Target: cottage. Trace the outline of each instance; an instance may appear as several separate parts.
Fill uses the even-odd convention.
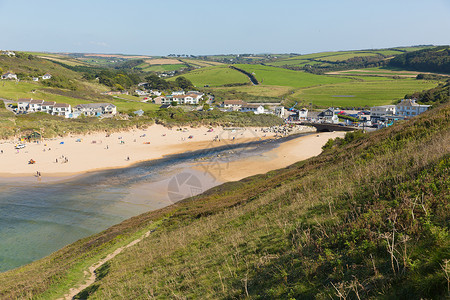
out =
[[[41,111],[42,104],[44,103],[44,100],[31,100],[29,103],[28,111],[33,112],[37,112]]]
[[[242,106],[248,105],[248,103],[241,100],[226,100],[222,102],[221,107],[235,111],[239,110]]]
[[[32,80],[38,82],[39,81],[39,77],[32,77]]]
[[[137,89],[136,91],[135,89],[135,94],[137,94],[139,96],[145,96],[149,95],[149,92],[145,91],[146,90],[141,90]]]
[[[373,119],[378,119],[384,116],[392,116],[396,114],[396,106],[394,105],[386,105],[382,106],[377,106],[371,107],[370,112],[370,118]]]
[[[49,113],[51,114],[56,103],[55,101],[44,101],[41,106],[41,111],[44,112]]]
[[[115,105],[108,103],[91,103],[87,104],[80,104],[75,106],[74,109],[74,113],[77,112],[86,116],[91,116],[110,115],[114,115],[117,113],[117,109]]]
[[[1,76],[2,81],[3,80],[16,80],[18,79],[16,74],[9,72],[5,73]]]
[[[47,73],[42,76],[42,80],[47,80],[52,78],[52,75],[48,73]]]
[[[55,103],[52,109],[51,113],[52,115],[61,116],[65,116],[67,119],[70,115],[72,110],[70,105],[65,103]]]
[[[248,105],[243,105],[240,109],[241,112],[253,112],[255,114],[262,114],[266,111],[264,111],[264,107],[261,105],[254,105],[246,104]]]
[[[303,108],[297,111],[297,120],[307,120],[308,116],[308,110],[307,108]]]
[[[18,99],[18,111],[25,112],[23,111],[28,111],[29,107],[29,105],[32,99],[31,98],[25,99],[27,98],[22,98]]]
[[[430,108],[430,105],[421,105],[417,103],[416,104],[416,100],[410,99],[403,99],[400,103],[396,105],[396,111],[395,115],[399,116],[408,117],[412,117],[420,114],[426,111]]]
[[[338,123],[339,118],[338,117],[335,113],[335,112],[334,108],[329,108],[323,111],[318,114],[319,119],[321,119],[326,122],[334,123]]]

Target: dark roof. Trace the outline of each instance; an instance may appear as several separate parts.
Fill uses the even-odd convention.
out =
[[[164,104],[159,107],[160,109],[172,107],[171,106],[170,104]]]

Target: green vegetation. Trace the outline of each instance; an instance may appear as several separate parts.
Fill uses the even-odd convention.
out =
[[[180,107],[165,109],[159,109],[159,105],[117,99],[114,103],[120,111],[128,115],[125,117],[120,115],[116,117],[100,119],[92,117],[79,117],[75,119],[66,119],[62,117],[54,116],[44,113],[35,113],[24,115],[16,115],[3,109],[0,110],[0,139],[4,139],[14,137],[19,137],[35,131],[41,132],[44,138],[52,138],[58,136],[65,136],[71,134],[81,134],[106,131],[112,132],[139,127],[144,128],[156,123],[170,127],[175,126],[198,126],[202,125],[221,126],[269,126],[278,125],[282,123],[281,119],[273,115],[255,115],[254,113],[228,112],[225,113],[218,110],[204,111],[187,111]],[[142,117],[135,116],[133,112],[139,109],[143,109],[145,113]]]
[[[411,91],[421,91],[436,87],[439,82],[433,81],[425,81],[413,79],[397,79],[395,80],[357,81],[302,89],[288,97],[287,106],[297,102],[307,105],[311,103],[316,106],[325,107],[325,106],[346,107],[359,107],[391,104],[402,98]]]
[[[332,77],[330,76],[322,76],[296,71],[288,70],[280,68],[266,66],[256,65],[246,65],[240,64],[235,66],[250,73],[253,73],[260,83],[266,85],[284,86],[297,87],[308,87],[316,85],[338,83],[350,81],[348,79]]]
[[[449,79],[446,83],[442,83],[437,87],[429,90],[416,93],[407,95],[405,95],[405,98],[410,99],[414,99],[412,98],[418,99],[418,101],[424,104],[429,104],[433,105],[441,103],[449,102],[450,94],[450,81]]]
[[[245,84],[250,82],[247,76],[235,70],[230,69],[226,66],[218,65],[220,66],[215,66],[198,69],[182,75],[184,77],[190,80],[196,87],[212,86],[222,86],[232,84]],[[178,77],[175,77],[168,80],[174,80]]]
[[[399,55],[389,61],[389,65],[394,67],[398,67],[402,68],[428,72],[439,72],[443,73],[450,74],[450,46],[441,46],[435,48],[405,53],[406,54]]]
[[[84,268],[148,230],[155,230],[147,238],[122,252],[97,272],[101,277],[84,293],[91,299],[120,298],[180,298],[328,299],[342,297],[368,299],[445,299],[448,295],[448,279],[450,258],[448,172],[450,166],[449,145],[450,105],[446,104],[412,119],[371,134],[349,133],[344,139],[334,142],[319,156],[283,169],[218,186],[203,194],[177,203],[168,207],[132,218],[101,233],[78,241],[43,259],[21,268],[0,274],[0,298],[57,298],[77,282],[82,282]]]

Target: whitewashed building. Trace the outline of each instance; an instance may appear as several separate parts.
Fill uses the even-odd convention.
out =
[[[110,103],[89,103],[87,104],[79,104],[74,107],[74,113],[78,113],[87,116],[91,116],[110,115],[114,115],[118,112],[116,106]]]
[[[52,75],[48,73],[47,73],[42,76],[42,80],[47,80],[52,78]]]
[[[415,102],[417,101],[413,99],[403,99],[400,103],[396,105],[396,111],[395,115],[405,117],[413,117],[422,113],[426,111],[430,108],[430,105],[421,105]]]
[[[394,105],[386,105],[382,106],[377,106],[371,107],[370,112],[371,119],[372,118],[379,118],[383,116],[387,116],[389,115],[391,116],[396,114],[396,106]]]
[[[253,112],[255,114],[261,114],[265,113],[264,107],[261,105],[256,105],[246,104],[248,105],[243,105],[240,109],[241,112]]]
[[[71,107],[72,106],[66,103],[55,103],[52,109],[51,113],[52,115],[61,116],[65,116],[63,117],[69,118],[72,111]]]
[[[16,80],[18,79],[16,74],[9,72],[2,74],[1,79],[4,80]]]
[[[29,105],[32,99],[30,98],[22,98],[18,99],[18,111],[24,112],[22,111],[28,111]]]
[[[247,105],[248,105],[248,103],[241,100],[224,100],[221,105],[223,108],[235,111],[240,110],[241,107]]]
[[[44,103],[44,100],[31,100],[29,103],[28,111],[31,112],[37,112],[41,111],[42,104]]]

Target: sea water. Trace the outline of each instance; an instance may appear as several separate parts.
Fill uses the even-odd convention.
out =
[[[0,180],[0,272],[21,266],[48,255],[77,240],[99,232],[130,217],[166,206],[184,198],[195,195],[221,183],[205,170],[192,169],[197,161],[202,161],[202,166],[230,161],[236,161],[252,156],[257,156],[276,147],[291,137],[274,141],[255,142],[241,145],[230,144],[226,146],[176,155],[157,160],[137,164],[132,167],[95,172],[58,182],[48,182],[28,179]]]

